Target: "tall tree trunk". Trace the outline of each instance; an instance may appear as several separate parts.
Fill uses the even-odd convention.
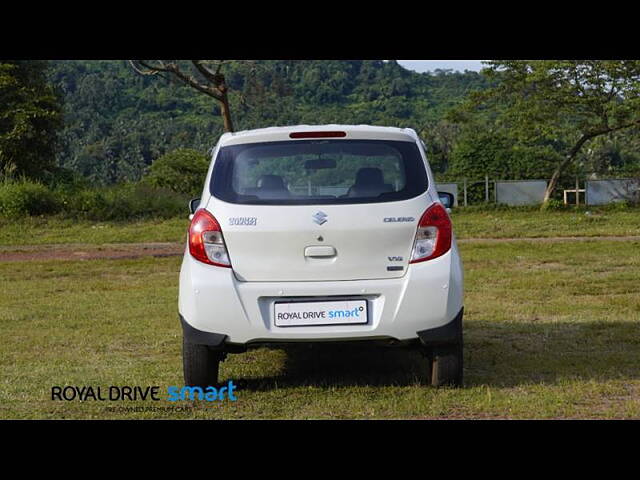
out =
[[[228,99],[226,91],[225,91],[221,100],[220,99],[221,105],[221,114],[223,118],[224,128],[224,132],[233,132],[234,130],[233,123],[231,117]]]
[[[224,75],[218,71],[213,78],[214,83],[219,92],[220,96],[218,97],[221,107],[221,114],[223,118],[223,126],[225,132],[233,132],[234,130],[233,123],[231,117],[230,108],[228,98],[228,88],[226,84],[226,79]]]
[[[590,139],[594,135],[583,135],[576,143],[569,152],[565,158],[558,166],[554,172],[545,192],[542,207],[544,208],[548,203],[557,186],[557,184],[561,175],[569,164],[571,163],[586,141]]]

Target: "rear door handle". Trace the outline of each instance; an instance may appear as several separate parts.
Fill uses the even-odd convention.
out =
[[[306,257],[332,257],[336,255],[336,249],[332,246],[309,246],[305,248],[304,253]]]

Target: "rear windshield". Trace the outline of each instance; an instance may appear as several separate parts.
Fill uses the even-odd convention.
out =
[[[231,203],[290,205],[366,203],[394,201],[412,198],[425,192],[427,188],[427,176],[420,153],[415,143],[411,142],[372,140],[303,140],[235,145],[221,148],[215,163],[211,185],[212,194],[217,198]]]

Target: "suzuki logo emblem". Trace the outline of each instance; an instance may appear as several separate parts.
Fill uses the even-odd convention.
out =
[[[321,211],[316,212],[312,217],[315,223],[319,224],[320,225],[324,224],[327,220],[328,215]]]

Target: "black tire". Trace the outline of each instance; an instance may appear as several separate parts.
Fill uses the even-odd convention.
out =
[[[463,383],[463,345],[461,341],[460,343],[452,346],[442,347],[435,348],[431,359],[431,385],[436,387],[445,386],[461,387]]]
[[[222,354],[213,350],[209,346],[195,344],[188,342],[183,336],[183,367],[185,386],[197,386],[204,388],[211,386],[217,386],[218,382],[219,365],[222,358]]]

